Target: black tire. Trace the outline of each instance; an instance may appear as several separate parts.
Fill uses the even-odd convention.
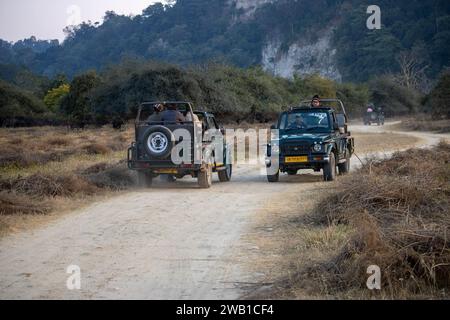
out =
[[[226,166],[226,170],[218,171],[218,175],[220,183],[221,182],[228,182],[231,180],[232,174],[232,165],[230,164]]]
[[[167,127],[161,126],[151,126],[145,133],[143,139],[144,146],[146,153],[150,156],[154,158],[161,159],[165,159],[170,155],[173,148],[175,144],[175,138],[173,134]]]
[[[280,175],[279,171],[274,175],[269,175],[268,173],[267,178],[268,182],[273,183],[279,182],[279,175]]]
[[[336,178],[336,162],[334,153],[332,152],[330,155],[330,161],[324,166],[323,171],[324,181],[334,181]]]
[[[164,181],[169,183],[173,183],[177,181],[177,178],[175,176],[168,174],[163,176]]]
[[[299,170],[288,170],[287,172],[289,176],[293,176],[297,175],[298,171]]]
[[[351,161],[350,157],[350,153],[348,149],[346,149],[346,161],[347,162],[338,164],[339,174],[340,175],[345,175],[349,173],[350,171]]]
[[[152,186],[153,177],[151,173],[143,171],[137,171],[138,179],[138,183],[139,187],[144,188],[148,188]]]
[[[212,169],[210,165],[207,165],[205,169],[201,170],[198,174],[198,184],[201,188],[206,189],[210,188],[212,185]]]

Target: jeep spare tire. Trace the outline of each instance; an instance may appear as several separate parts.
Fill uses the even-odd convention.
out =
[[[161,159],[165,159],[170,155],[173,148],[175,144],[175,138],[173,134],[167,127],[161,126],[155,126],[150,128],[145,132],[143,141],[144,143],[145,149],[148,155],[154,158]]]

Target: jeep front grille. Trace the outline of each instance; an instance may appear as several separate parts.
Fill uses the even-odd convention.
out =
[[[299,142],[301,143],[290,144],[282,146],[281,151],[283,155],[290,156],[301,155],[310,153],[311,146],[309,143],[303,142]]]

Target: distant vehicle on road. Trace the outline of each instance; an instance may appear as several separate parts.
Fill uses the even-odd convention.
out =
[[[383,108],[379,107],[376,108],[372,106],[369,106],[365,112],[364,117],[364,125],[369,125],[369,126],[375,123],[379,126],[384,125],[385,123],[385,116]]]
[[[267,178],[269,182],[279,182],[280,172],[295,175],[302,169],[312,169],[317,172],[323,171],[323,177],[326,182],[335,180],[338,168],[339,174],[347,174],[350,170],[350,160],[354,152],[354,139],[349,131],[347,126],[348,118],[342,101],[335,99],[321,99],[322,103],[334,104],[335,106],[310,107],[310,101],[305,101],[298,107],[294,107],[287,111],[280,114],[277,124],[271,127],[278,130],[278,135],[267,147],[266,163],[267,169]]]

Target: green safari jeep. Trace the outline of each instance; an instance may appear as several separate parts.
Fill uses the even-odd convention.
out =
[[[316,172],[323,170],[324,181],[332,181],[336,179],[337,169],[339,174],[347,174],[350,170],[350,160],[354,152],[354,139],[349,131],[347,126],[348,118],[342,101],[335,99],[322,99],[322,103],[330,104],[330,106],[312,107],[305,101],[298,107],[292,107],[287,111],[280,114],[277,124],[272,127],[272,141],[268,144],[266,156],[267,178],[269,182],[279,182],[280,172],[295,175],[302,169],[312,169]]]

